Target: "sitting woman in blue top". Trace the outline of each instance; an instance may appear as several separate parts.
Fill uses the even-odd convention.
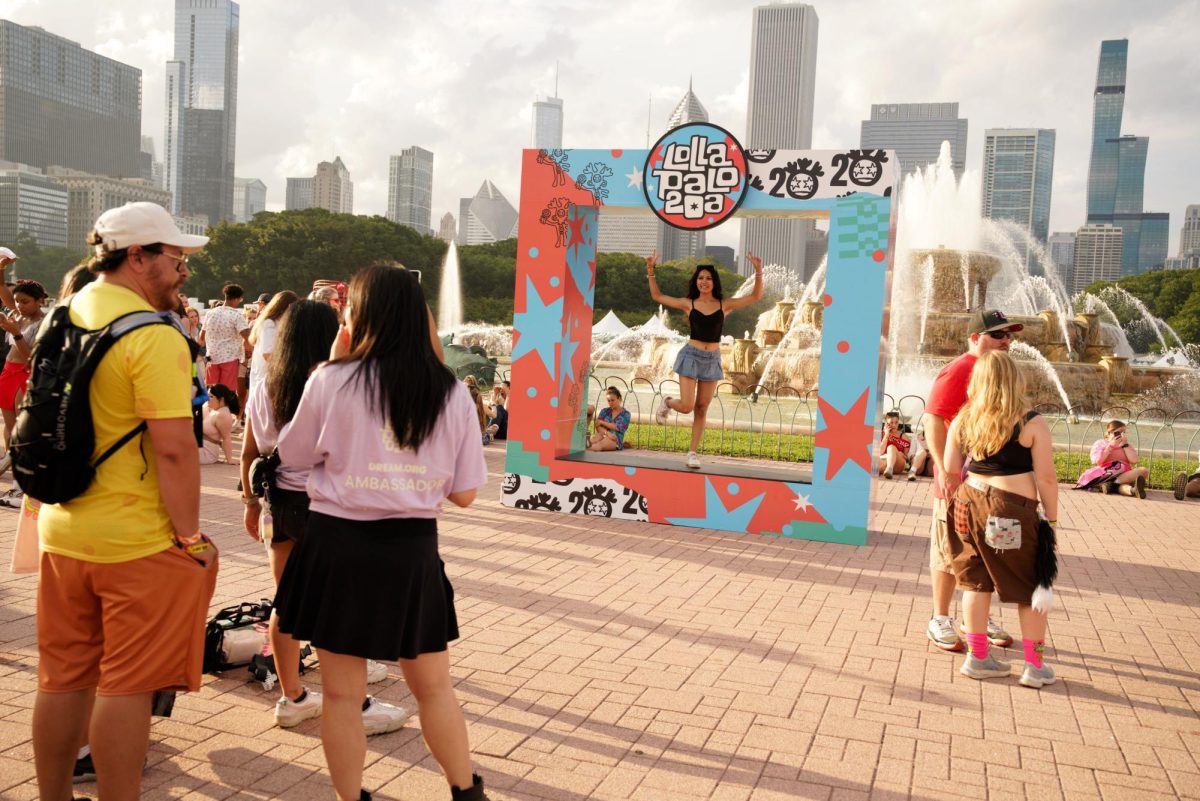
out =
[[[682,414],[693,413],[691,445],[687,458],[688,468],[699,469],[698,451],[705,426],[707,409],[723,375],[721,364],[720,342],[725,315],[756,302],[763,297],[762,263],[760,258],[748,252],[747,258],[755,268],[754,292],[741,298],[724,299],[716,267],[709,264],[698,264],[690,280],[686,299],[661,294],[655,279],[656,253],[647,259],[647,272],[652,300],[664,306],[687,313],[690,331],[688,343],[679,352],[674,368],[679,377],[680,398],[665,395],[656,413],[657,422],[665,425],[672,410]]]
[[[607,451],[622,450],[624,437],[631,420],[630,412],[622,407],[622,394],[615,386],[610,386],[606,388],[607,407],[600,410],[595,421],[595,433],[590,436],[588,442],[588,451]]]

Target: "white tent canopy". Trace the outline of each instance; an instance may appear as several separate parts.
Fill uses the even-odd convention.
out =
[[[659,315],[652,315],[645,323],[638,327],[640,332],[653,336],[664,336],[668,337],[677,336],[677,332],[666,326]]]
[[[592,332],[593,336],[617,336],[627,332],[631,329],[624,325],[611,309],[602,320],[593,326]]]

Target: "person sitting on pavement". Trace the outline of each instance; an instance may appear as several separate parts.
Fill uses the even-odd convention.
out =
[[[1146,483],[1149,473],[1147,468],[1137,466],[1138,454],[1135,448],[1128,442],[1126,425],[1118,420],[1112,420],[1108,423],[1105,437],[1096,441],[1091,448],[1090,456],[1093,466],[1081,473],[1075,489],[1098,489],[1105,494],[1117,493],[1131,497],[1146,498]]]
[[[901,430],[899,411],[890,411],[885,414],[880,438],[877,445],[878,471],[886,479],[892,479],[894,474],[905,472],[908,466],[909,453],[912,443],[910,437]]]
[[[1019,684],[1037,689],[1055,682],[1054,671],[1042,661],[1053,571],[1044,569],[1055,560],[1053,527],[1057,526],[1058,486],[1049,426],[1028,404],[1024,376],[1010,355],[995,351],[980,356],[969,383],[967,403],[948,428],[945,461],[947,485],[954,488],[954,527],[959,539],[950,563],[963,596],[964,632],[969,650],[959,672],[975,680],[1010,676],[1011,665],[991,654],[987,629],[992,592],[998,593],[1001,602],[1017,603],[1025,661]],[[968,478],[958,483],[965,463]],[[1039,500],[1046,518],[1039,522]]]
[[[202,429],[203,440],[199,454],[201,464],[214,464],[222,460],[227,464],[234,464],[232,440],[232,432],[234,420],[240,408],[237,396],[231,389],[220,383],[208,388],[209,396],[206,403],[207,408],[203,416]]]
[[[1190,474],[1184,472],[1180,472],[1175,475],[1172,484],[1173,493],[1176,500],[1183,500],[1187,497],[1200,497],[1200,467]],[[1200,459],[1200,453],[1197,458]]]
[[[916,481],[918,476],[932,475],[933,462],[929,457],[929,452],[925,439],[923,429],[919,428],[912,434],[912,448],[910,452],[910,466],[908,472],[908,481]]]
[[[605,391],[607,406],[599,411],[595,419],[595,432],[589,437],[587,449],[594,452],[613,451],[622,450],[624,437],[631,420],[630,412],[622,407],[622,394],[615,386],[608,386]]]

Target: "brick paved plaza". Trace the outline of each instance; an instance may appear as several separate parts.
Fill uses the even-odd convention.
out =
[[[1059,575],[1046,656],[1062,680],[1039,693],[1012,680],[975,682],[956,673],[961,658],[936,651],[923,636],[929,612],[927,541],[930,483],[879,482],[870,546],[858,548],[505,509],[497,501],[503,452],[488,448],[491,483],[474,507],[444,515],[440,543],[456,593],[462,637],[452,648],[452,672],[470,724],[473,753],[495,799],[936,799],[1200,799],[1200,506],[1155,491],[1147,501],[1063,492]],[[332,799],[315,719],[287,732],[271,726],[275,696],[238,674],[206,679],[201,693],[180,697],[173,718],[153,723],[145,799]],[[29,726],[36,685],[35,577],[0,574],[0,798],[36,799]],[[204,467],[203,524],[223,548],[215,606],[272,595],[263,548],[243,534],[233,466]],[[447,800],[445,784],[424,747],[415,717],[401,731],[369,739],[366,784],[381,799]],[[371,687],[380,698],[412,707],[412,700],[394,664],[388,681]],[[0,511],[0,561],[7,568],[17,513]],[[1016,633],[1016,608],[1004,607],[1000,618]],[[94,798],[95,785],[79,785],[80,794]],[[1020,663],[1019,645],[1007,654]]]

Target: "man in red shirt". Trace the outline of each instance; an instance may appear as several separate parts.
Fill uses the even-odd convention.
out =
[[[924,426],[928,450],[934,462],[934,500],[931,533],[930,567],[933,601],[933,614],[927,627],[927,636],[940,649],[959,652],[964,646],[950,615],[950,607],[957,581],[950,566],[950,549],[948,539],[953,536],[953,512],[950,504],[962,477],[946,474],[943,461],[946,448],[946,434],[950,424],[966,401],[969,382],[978,357],[992,350],[1009,350],[1011,334],[1023,329],[1023,325],[1011,323],[1001,311],[989,310],[974,314],[968,323],[969,347],[966,353],[945,365],[935,378],[925,409]],[[1000,646],[1011,645],[1012,637],[989,618],[987,631],[990,643]]]

